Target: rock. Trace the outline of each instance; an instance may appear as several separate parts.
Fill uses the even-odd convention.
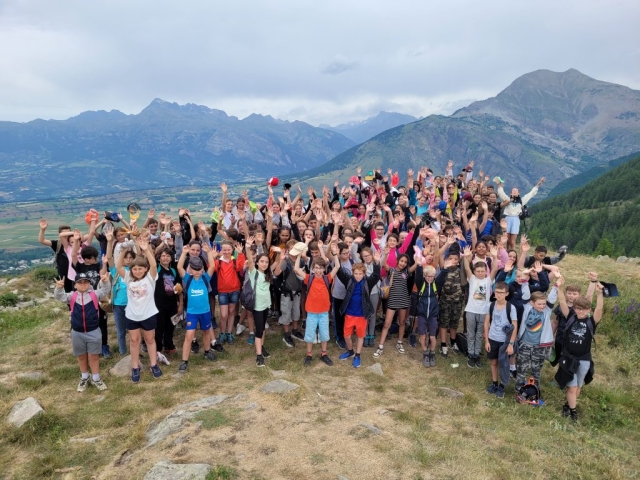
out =
[[[54,308],[50,311],[55,315],[56,315],[60,314],[62,310],[61,309],[56,307],[57,308]]]
[[[40,371],[32,371],[34,372],[29,372],[21,373],[17,374],[17,379],[22,380],[41,380],[45,378],[45,376],[44,372]]]
[[[367,366],[367,370],[376,374],[382,376],[384,375],[382,367],[380,363],[376,363],[372,365],[368,367]]]
[[[117,362],[114,366],[109,369],[110,374],[120,377],[127,377],[131,375],[131,356],[127,355]],[[140,359],[140,366],[143,371],[145,368],[145,366]]]
[[[380,435],[383,431],[374,425],[365,422],[361,422],[359,425],[367,429],[372,433],[376,435]]]
[[[338,475],[337,478],[337,480],[349,480],[348,477],[347,477],[343,475]]]
[[[12,409],[8,417],[7,422],[19,428],[30,419],[45,411],[34,397],[28,397],[26,399],[16,403]]]
[[[100,436],[85,438],[73,438],[69,439],[70,443],[86,443],[91,444],[96,442],[107,438],[107,435],[98,435]]]
[[[599,260],[603,259],[603,260],[605,259],[609,259],[609,256],[607,255],[599,255],[595,258]]]
[[[628,261],[628,257],[624,256],[620,256],[616,259],[616,263],[626,263]]]
[[[447,387],[439,387],[440,391],[442,392],[446,395],[452,398],[456,398],[463,397],[464,393],[458,391]]]
[[[193,411],[198,411],[206,409],[219,404],[229,397],[225,395],[215,395],[211,396],[185,404],[180,405],[177,409],[183,409]]]
[[[638,264],[640,263],[640,259],[639,257],[635,257],[633,258],[629,258],[627,262],[627,263],[634,264]]]
[[[383,409],[378,412],[381,415],[385,415],[390,412],[388,411],[390,410],[384,409]]]
[[[299,385],[293,383],[282,379],[278,379],[270,382],[263,386],[261,390],[267,393],[275,393],[280,394],[295,390],[299,388]]]
[[[7,285],[10,285],[18,281],[20,279],[17,277],[15,277],[11,279],[7,282]]]
[[[254,402],[253,402],[244,407],[244,410],[252,410],[257,408],[258,406],[258,404]]]
[[[271,372],[274,377],[278,378],[282,378],[287,375],[285,370],[275,370]]]
[[[211,470],[211,466],[207,464],[177,464],[167,461],[160,461],[153,466],[151,470],[145,475],[144,480],[205,480]]]

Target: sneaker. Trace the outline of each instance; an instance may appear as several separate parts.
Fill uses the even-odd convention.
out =
[[[216,343],[211,345],[211,348],[217,352],[219,353],[224,352],[224,349],[222,345],[217,341],[216,342]]]
[[[573,422],[577,422],[579,420],[579,416],[577,410],[575,409],[571,410],[570,411],[570,417]]]
[[[210,361],[216,361],[217,359],[215,355],[212,351],[213,350],[209,350],[205,352],[204,353],[204,358]]]
[[[322,361],[328,366],[333,366],[333,362],[329,357],[327,354],[321,356],[321,361]]]
[[[570,416],[570,408],[568,404],[569,403],[565,403],[562,408],[562,417],[566,417],[565,418]]]
[[[423,366],[428,368],[430,367],[430,363],[429,354],[427,353],[423,353],[423,357],[422,362]]]
[[[111,353],[109,345],[103,345],[102,348],[102,354],[105,359],[110,359],[111,357]]]
[[[415,348],[417,343],[416,336],[413,332],[409,336],[409,343],[412,348]]]
[[[107,389],[107,387],[106,385],[100,377],[98,380],[94,380],[92,379],[90,380],[90,384],[96,387],[98,390],[103,391]]]
[[[399,354],[405,354],[405,349],[403,348],[403,344],[401,342],[397,342],[396,347],[397,350]]]
[[[340,361],[341,360],[345,360],[355,355],[354,351],[350,351],[348,350],[344,352],[339,356]]]
[[[378,347],[374,353],[373,352],[373,357],[375,358],[379,358],[383,353],[383,348]]]
[[[259,367],[264,367],[265,365],[265,361],[263,356],[262,355],[258,355],[256,359],[256,366]]]
[[[435,351],[430,351],[429,355],[429,359],[430,367],[435,367],[436,365],[436,358]]]
[[[283,338],[283,342],[287,347],[292,348],[295,346],[292,338],[291,335],[285,335]]]
[[[229,344],[233,344],[235,340],[234,335],[231,333],[227,333],[225,337],[227,343]]]
[[[153,375],[154,378],[156,379],[161,377],[162,376],[162,372],[158,365],[157,364],[155,365],[150,367],[150,370]]]
[[[440,351],[440,355],[444,358],[448,358],[448,348],[446,347],[441,347]]]
[[[493,395],[497,393],[498,389],[498,385],[492,383],[487,387],[486,392],[486,393],[491,394]]]
[[[141,347],[141,351],[145,353],[148,353],[148,349],[146,343],[142,343]]]
[[[236,329],[236,336],[240,336],[244,331],[246,328],[243,324],[239,323],[238,322]]]
[[[268,322],[265,322],[265,330],[269,329],[270,328]]]
[[[517,370],[510,370],[510,374],[511,378],[515,381],[517,377]]]
[[[355,368],[359,368],[361,365],[361,359],[359,355],[356,355],[353,360],[352,362],[352,366]]]
[[[450,347],[450,348],[454,353],[461,354],[460,350],[458,348],[457,343],[453,343]]]
[[[139,367],[137,368],[132,368],[131,379],[133,383],[138,383],[140,380],[140,369]]]
[[[158,351],[157,354],[157,362],[159,363],[163,363],[166,365],[170,365],[170,363],[166,356],[165,355]]]
[[[262,355],[265,359],[270,357],[270,354],[263,345],[262,350]]]
[[[218,341],[221,345],[225,343],[227,334],[223,333],[222,332],[219,336]]]
[[[200,347],[198,342],[197,339],[193,339],[191,343],[191,351],[196,354],[199,352]]]
[[[254,345],[255,343],[255,335],[254,333],[250,333],[248,337],[247,342],[250,345]]]
[[[186,361],[182,361],[179,367],[178,373],[186,373],[188,369],[188,362]]]
[[[467,363],[468,367],[473,368],[475,368],[475,358],[470,356],[468,359]]]
[[[89,384],[90,377],[88,377],[85,379],[81,378],[77,386],[77,392],[85,392]]]
[[[294,330],[292,333],[292,338],[296,339],[297,340],[304,341],[304,335],[298,330]]]
[[[304,366],[307,367],[311,365],[313,358],[312,360],[312,356],[307,355],[305,358],[304,362]]]
[[[346,343],[344,339],[337,338],[336,340],[336,344],[340,349],[345,350],[346,348]]]
[[[479,356],[478,355],[475,359],[475,367],[478,368],[482,368],[481,360]]]
[[[504,398],[505,394],[504,387],[503,385],[499,385],[497,388],[496,394],[497,398],[502,399]]]

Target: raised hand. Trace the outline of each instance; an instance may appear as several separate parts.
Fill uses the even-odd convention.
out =
[[[564,283],[564,278],[561,276],[560,276],[556,278],[556,282],[555,282],[558,287],[561,287]]]
[[[103,232],[107,241],[107,242],[111,242],[113,239],[114,238],[112,229],[106,230],[106,228]]]
[[[378,250],[374,250],[373,258],[376,263],[380,263],[381,259],[381,256],[379,251]]]
[[[512,271],[514,266],[514,262],[512,260],[508,260],[505,265],[503,270],[505,271],[503,272],[508,272]]]
[[[245,240],[245,244],[247,248],[249,248],[254,245],[255,238],[253,237],[255,236],[251,236]]]
[[[220,185],[220,187],[223,193],[226,193],[228,189],[228,188],[225,182],[222,182]]]
[[[358,175],[360,175],[362,171],[362,170],[361,166],[357,166],[356,171]]]
[[[470,259],[472,257],[473,253],[470,246],[466,246],[463,251],[463,255],[466,259]]]
[[[596,282],[598,279],[598,273],[593,271],[592,271],[588,273],[588,279],[593,282]]]
[[[46,230],[47,226],[48,228],[48,223],[46,219],[42,218],[41,218],[39,222],[40,229],[42,230]]]
[[[100,275],[100,278],[103,283],[107,283],[110,282],[110,276],[108,272],[104,272],[106,273]],[[103,261],[105,261],[104,259]]]
[[[64,275],[61,279],[57,280],[56,279],[55,285],[56,283],[56,288],[63,289],[64,287],[65,279]]]
[[[74,229],[73,237],[75,241],[81,241],[82,237],[82,235],[79,229]]]
[[[203,252],[207,254],[210,252],[211,252],[211,248],[208,244],[207,242],[204,242],[201,247]]]
[[[533,269],[534,269],[536,273],[541,273],[543,269],[542,263],[538,261],[537,260],[534,264]]]
[[[495,246],[490,249],[490,254],[493,258],[497,258],[498,256],[498,248],[499,247]]]
[[[148,213],[147,216],[148,219],[153,219],[155,216],[155,209],[151,208]]]

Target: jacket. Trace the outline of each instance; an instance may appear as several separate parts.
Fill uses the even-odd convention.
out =
[[[365,318],[368,318],[375,313],[371,304],[370,295],[371,290],[380,280],[380,265],[376,263],[373,268],[373,272],[370,276],[365,276],[364,281],[362,284],[362,307]],[[346,294],[344,299],[341,304],[339,313],[343,316],[346,311],[350,300],[352,296],[357,283],[353,278],[352,273],[347,269],[343,267],[338,270],[337,275],[341,282],[346,285]]]
[[[83,294],[78,293],[74,308],[70,313],[71,328],[75,331],[85,333],[93,331],[99,327],[99,311],[96,309],[90,294],[91,289]],[[98,288],[95,292],[96,297],[100,300],[107,297],[110,292],[111,286],[110,282],[99,281]],[[55,288],[53,297],[60,301],[70,304],[71,298],[76,292],[65,293],[63,288]]]
[[[415,281],[415,285],[417,289],[418,295],[417,315],[427,319],[433,317],[438,316],[439,312],[439,305],[437,297],[437,294],[439,290],[437,282],[427,283],[424,278],[423,267],[419,265],[416,270]],[[424,292],[421,291],[424,284]]]

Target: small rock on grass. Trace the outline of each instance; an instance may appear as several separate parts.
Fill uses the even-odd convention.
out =
[[[365,422],[361,422],[359,425],[367,429],[372,433],[376,435],[380,435],[383,431],[374,425]]]
[[[115,376],[122,377],[127,377],[131,375],[131,356],[127,355],[118,361],[114,366],[109,369],[109,373]],[[145,369],[145,365],[140,360],[140,367],[143,372]]]
[[[278,379],[270,382],[263,386],[261,390],[267,393],[275,393],[279,394],[289,392],[298,389],[299,385],[282,379]]]
[[[10,413],[7,419],[8,423],[16,427],[20,427],[29,420],[37,415],[44,412],[44,410],[39,403],[34,397],[28,397],[26,399],[16,403]]]
[[[45,378],[45,376],[44,372],[40,371],[32,371],[34,372],[29,372],[21,373],[17,374],[17,379],[24,380],[40,380]]]
[[[381,376],[385,375],[384,374],[382,367],[380,363],[376,363],[372,365],[368,367],[367,366],[367,370]]]
[[[463,397],[464,393],[458,391],[447,387],[439,387],[440,391],[447,396],[451,397],[452,398],[456,398]]]
[[[211,470],[211,466],[207,464],[177,464],[167,461],[160,461],[153,466],[151,470],[145,475],[144,480],[205,480]]]

